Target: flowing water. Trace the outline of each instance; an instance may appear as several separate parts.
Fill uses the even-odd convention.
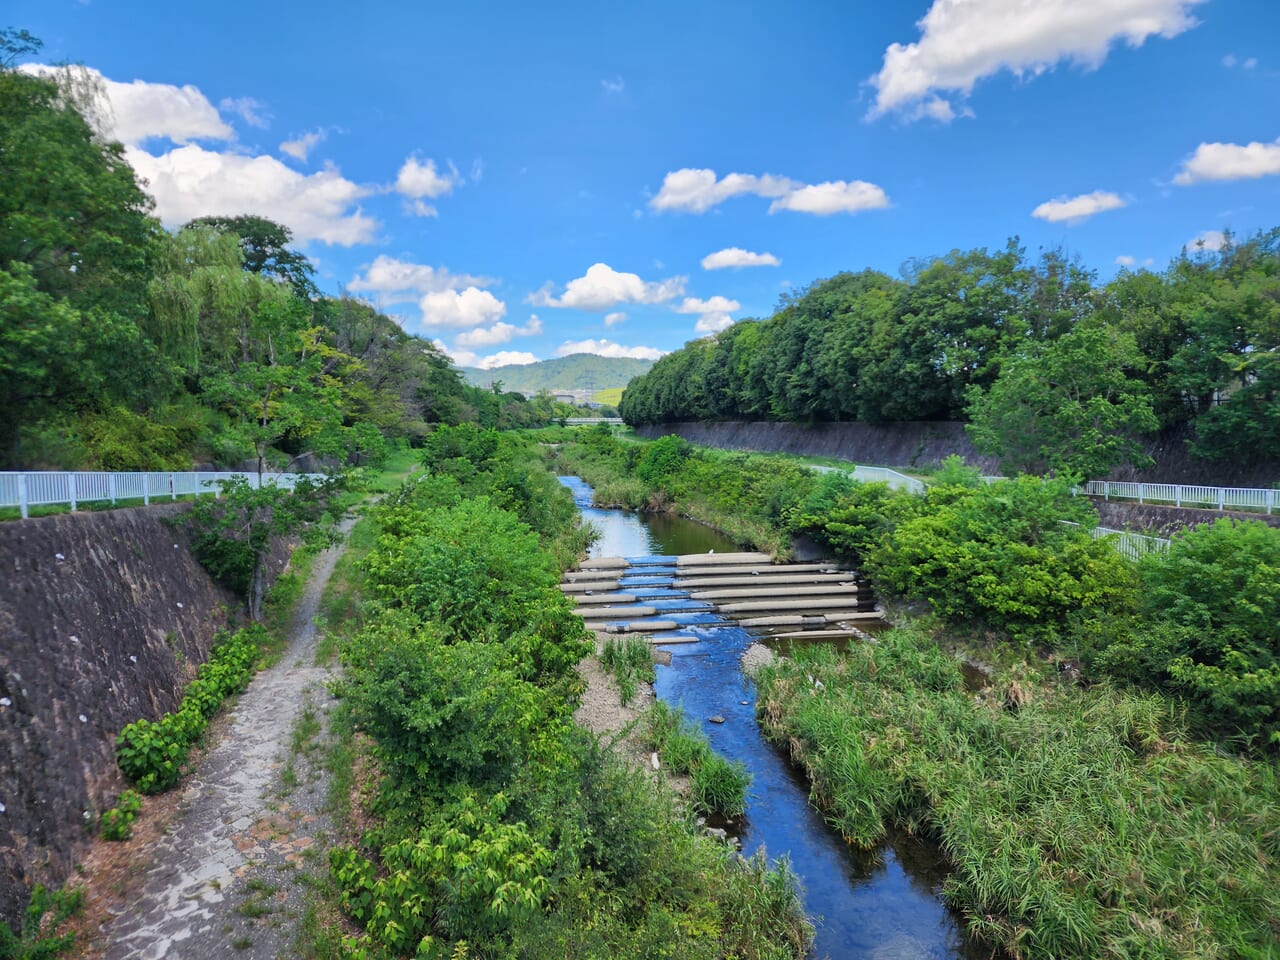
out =
[[[839,960],[950,960],[974,960],[989,954],[965,939],[961,919],[942,902],[940,892],[946,867],[937,850],[901,835],[872,851],[859,851],[847,845],[808,802],[808,781],[764,738],[755,720],[755,688],[738,665],[741,655],[757,636],[690,601],[684,592],[653,585],[674,573],[674,555],[734,551],[739,547],[715,531],[688,520],[667,515],[643,515],[591,506],[591,488],[577,477],[561,477],[585,516],[602,534],[591,550],[591,556],[623,556],[634,562],[619,589],[644,596],[644,605],[658,607],[660,617],[680,622],[680,635],[700,637],[699,642],[671,646],[671,666],[657,666],[656,693],[661,699],[682,707],[689,718],[699,723],[717,752],[745,764],[753,776],[746,815],[736,827],[746,855],[763,846],[771,858],[787,856],[803,887],[805,907],[817,926],[814,955]],[[724,723],[707,722],[711,716],[724,717]]]

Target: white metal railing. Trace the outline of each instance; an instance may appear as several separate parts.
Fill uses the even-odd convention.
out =
[[[622,418],[612,418],[601,417],[597,418],[565,418],[565,425],[589,425],[603,423],[608,424],[619,425],[624,422]]]
[[[838,472],[847,474],[861,482],[884,482],[894,489],[905,489],[917,494],[925,492],[926,485],[918,479],[907,476],[888,468],[854,465],[850,468],[823,466],[810,466],[810,468],[819,472]]]
[[[1153,537],[1101,526],[1096,526],[1089,529],[1090,536],[1095,539],[1114,537],[1113,544],[1118,552],[1132,560],[1137,560],[1144,556],[1154,553],[1163,553],[1169,550],[1171,540],[1165,538]],[[1062,523],[1069,526],[1078,527],[1079,523],[1063,520]]]
[[[1280,490],[1261,488],[1239,488],[1111,481],[1089,481],[1083,490],[1087,495],[1100,496],[1105,500],[1117,499],[1148,503],[1171,504],[1178,507],[1197,507],[1219,510],[1236,509],[1271,514],[1280,504]]]
[[[18,507],[23,518],[28,517],[30,506],[69,505],[73,512],[82,503],[141,499],[145,505],[160,497],[175,500],[180,496],[222,492],[218,482],[238,476],[246,478],[253,487],[259,487],[259,474],[249,472],[98,472],[90,471],[56,472],[51,471],[21,472],[0,472],[0,507]],[[320,479],[320,474],[262,474],[263,481],[290,489],[302,478]]]

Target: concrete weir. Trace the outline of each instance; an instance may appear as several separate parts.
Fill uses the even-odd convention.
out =
[[[716,612],[745,626],[767,629],[804,628],[792,634],[825,635],[840,623],[878,619],[869,593],[859,591],[854,575],[832,563],[775,563],[768,555],[752,552],[689,554],[633,564],[621,557],[595,558],[583,561],[579,569],[565,574],[560,588],[574,601],[587,626],[598,631],[652,634],[680,629],[681,623],[666,618],[678,613]],[[649,638],[652,643],[697,642],[695,637]],[[688,592],[683,596],[669,592],[673,589]]]

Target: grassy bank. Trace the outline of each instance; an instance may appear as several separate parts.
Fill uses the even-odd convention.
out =
[[[1280,791],[1274,766],[1222,755],[1190,737],[1176,703],[1163,695],[1037,684],[1014,672],[977,696],[965,691],[956,660],[940,652],[933,637],[901,629],[872,644],[854,645],[844,654],[817,647],[766,668],[760,676],[759,716],[769,736],[790,750],[811,777],[813,799],[848,839],[864,847],[875,844],[891,824],[938,840],[955,867],[945,890],[978,935],[1020,957],[1273,957],[1280,938]]]
[[[727,846],[705,837],[686,813],[646,775],[613,756],[571,721],[580,683],[573,665],[591,648],[581,622],[557,586],[561,569],[586,542],[571,499],[545,470],[535,448],[488,431],[439,429],[427,446],[430,471],[387,497],[373,513],[375,528],[360,533],[367,555],[333,590],[325,605],[340,636],[345,678],[340,689],[347,730],[345,764],[357,774],[338,788],[357,798],[350,810],[350,842],[331,854],[331,888],[354,932],[312,938],[317,956],[629,957],[792,958],[803,955],[809,936],[790,875],[756,860],[742,863]]]
[[[675,511],[712,526],[744,546],[785,557],[792,550],[787,518],[818,484],[817,476],[788,457],[727,452],[695,447],[674,436],[650,442],[627,442],[605,428],[579,432],[574,440],[563,442],[556,451],[558,470],[582,477],[593,486],[597,504],[657,512]]]

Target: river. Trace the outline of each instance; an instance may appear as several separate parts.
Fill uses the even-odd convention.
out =
[[[741,672],[739,659],[757,636],[709,611],[659,615],[680,623],[680,635],[700,637],[700,642],[671,646],[671,665],[657,667],[656,694],[699,723],[717,752],[745,764],[752,776],[746,815],[736,829],[746,855],[764,847],[771,858],[787,856],[802,885],[805,907],[817,926],[814,955],[839,960],[972,960],[990,955],[965,937],[961,918],[940,900],[946,865],[935,849],[900,834],[873,851],[859,851],[847,845],[808,802],[808,782],[786,757],[765,739],[755,719],[755,685]],[[591,556],[622,556],[645,565],[623,579],[620,590],[645,593],[648,606],[691,606],[685,593],[651,585],[661,577],[670,575],[674,555],[738,550],[738,546],[719,533],[695,522],[668,515],[645,515],[591,506],[591,488],[577,477],[562,477],[587,521],[601,531]],[[724,723],[707,722],[710,716],[724,717]]]

